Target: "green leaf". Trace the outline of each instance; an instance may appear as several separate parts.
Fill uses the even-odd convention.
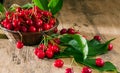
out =
[[[32,0],[36,6],[37,6],[41,9],[44,10],[49,10],[47,4],[48,6],[48,0]]]
[[[5,12],[4,6],[0,3],[0,12],[3,13]]]
[[[115,66],[110,62],[105,62],[104,66],[103,67],[99,67],[95,65],[95,59],[87,59],[83,61],[83,62],[78,59],[80,58],[75,58],[75,61],[79,63],[81,63],[94,69],[96,69],[102,72],[105,71],[116,71],[117,73],[117,70]]]
[[[29,3],[26,4],[21,7],[24,9],[28,9],[33,7],[33,4]]]
[[[84,55],[84,59],[86,59],[88,54],[88,47],[86,39],[80,35],[77,34],[73,35],[73,36],[75,40],[76,42],[77,40],[76,46],[73,41],[71,44],[72,46],[77,49],[81,51],[80,52]]]
[[[50,0],[49,4],[48,5],[49,8],[53,15],[54,15],[61,10],[61,9],[63,5],[63,0]]]
[[[61,55],[66,56],[66,55],[69,56],[75,57],[79,57],[80,60],[83,60],[87,58],[88,49],[87,42],[82,36],[74,34],[75,35],[66,34],[61,37],[60,38],[61,44],[59,44],[66,47],[64,51],[57,56]]]
[[[103,44],[96,40],[92,39],[93,40],[88,41],[88,45],[89,49],[88,56],[91,57],[103,54],[108,52],[108,44],[113,40],[115,39],[113,39],[108,41],[104,43]]]

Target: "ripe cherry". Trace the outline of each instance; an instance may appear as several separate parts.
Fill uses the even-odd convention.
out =
[[[38,28],[37,29],[38,33],[39,32],[44,30],[40,27]]]
[[[41,59],[43,59],[45,56],[45,52],[43,50],[39,50],[37,53],[37,57]]]
[[[51,18],[49,21],[50,26],[51,25],[54,25],[55,23],[55,19]]]
[[[32,25],[33,23],[34,22],[30,19],[29,18],[26,22],[27,24]]]
[[[113,49],[113,45],[111,44],[112,43],[108,44],[108,50],[111,51]]]
[[[45,50],[46,46],[44,44],[40,44],[38,48],[42,50]]]
[[[36,24],[38,27],[42,26],[43,22],[42,20],[38,20],[36,23]]]
[[[96,66],[100,67],[104,66],[104,62],[101,58],[97,58],[96,61]]]
[[[58,46],[57,45],[53,45],[53,50],[51,50],[55,53],[58,53],[60,50]]]
[[[35,48],[34,50],[34,54],[37,55],[37,54],[40,49],[39,48]]]
[[[22,10],[19,6],[16,10],[16,12],[20,12]]]
[[[12,30],[12,28],[13,28],[11,24],[7,24],[6,28],[10,30]]]
[[[22,26],[21,29],[22,32],[27,32],[27,28],[24,26]]]
[[[60,44],[60,38],[55,38],[54,41],[55,43]]]
[[[20,41],[19,40],[16,44],[16,47],[19,49],[23,48],[24,44]]]
[[[83,67],[82,72],[83,73],[92,73],[92,70],[88,67]]]
[[[69,28],[67,32],[70,34],[75,34],[75,30],[73,28]]]
[[[36,32],[36,28],[34,26],[30,26],[29,29],[30,32]]]
[[[65,71],[65,73],[74,73],[73,69],[71,68],[66,68]]]
[[[95,38],[93,39],[100,41],[101,39],[102,38],[98,35],[97,35],[93,37]]]
[[[46,53],[47,58],[53,58],[54,54],[52,50],[48,49],[45,53]]]
[[[58,29],[56,27],[53,32],[56,33],[58,32]]]
[[[67,33],[67,29],[63,28],[60,32],[60,34],[64,34]]]
[[[63,67],[64,62],[60,59],[58,59],[54,61],[54,66],[59,68]]]
[[[45,30],[49,30],[50,29],[50,25],[49,24],[45,24],[43,25],[44,29]]]

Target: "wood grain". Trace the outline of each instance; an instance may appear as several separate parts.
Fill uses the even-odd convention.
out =
[[[59,29],[63,28],[67,28],[72,27],[81,32],[82,35],[86,35],[88,39],[94,38],[92,37],[97,34],[101,36],[103,42],[112,38],[117,38],[111,43],[114,45],[114,49],[108,53],[104,55],[100,56],[101,57],[106,61],[111,61],[118,69],[120,72],[120,48],[119,42],[120,44],[120,1],[118,0],[64,0],[64,4],[62,9],[58,16],[58,18],[60,22]],[[62,68],[55,68],[53,65],[53,59],[51,60],[46,59],[42,60],[36,58],[33,52],[35,46],[31,47],[32,46],[26,46],[21,50],[16,49],[14,43],[10,43],[9,41],[4,39],[0,39],[0,73],[65,73],[65,69],[66,67],[70,67],[69,65],[71,61],[71,59],[63,59],[65,62],[65,66]],[[73,66],[75,73],[82,73],[80,72],[83,66],[84,65],[80,65],[80,67],[74,64]],[[99,73],[98,71],[94,70],[93,69],[93,73]],[[14,0],[16,1],[18,0]],[[2,33],[1,31],[0,33]],[[109,71],[108,73],[110,73]]]

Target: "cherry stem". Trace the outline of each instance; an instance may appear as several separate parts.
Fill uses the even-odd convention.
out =
[[[21,32],[17,31],[20,36],[20,38],[21,42],[23,38],[22,39],[22,35]]]

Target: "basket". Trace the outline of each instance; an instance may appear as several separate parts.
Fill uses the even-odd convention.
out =
[[[37,32],[27,32],[27,33],[15,31],[9,30],[5,28],[0,25],[0,28],[4,31],[6,35],[10,40],[14,42],[19,41],[17,40],[22,40],[23,44],[27,46],[35,45],[39,44],[41,40],[43,35],[46,34],[48,35],[53,33],[54,29],[57,28],[57,27],[59,23],[57,19],[56,22],[53,28],[50,29],[45,31]],[[23,39],[21,39],[21,38],[22,38]]]

